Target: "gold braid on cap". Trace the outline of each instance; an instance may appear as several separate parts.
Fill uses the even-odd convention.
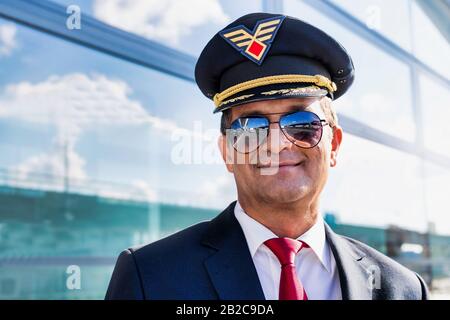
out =
[[[326,77],[321,75],[313,75],[315,76],[308,75],[289,74],[285,75],[278,75],[263,77],[243,82],[230,87],[220,93],[215,94],[213,98],[214,103],[216,107],[219,107],[223,101],[229,97],[234,95],[240,92],[254,88],[271,84],[290,83],[311,83],[316,85],[320,87],[324,87],[330,92],[336,91],[336,84]]]

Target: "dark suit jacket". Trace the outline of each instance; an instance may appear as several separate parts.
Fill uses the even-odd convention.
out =
[[[106,295],[106,299],[217,299],[238,300],[242,299],[257,300],[265,298],[242,230],[234,215],[234,201],[220,214],[211,221],[202,222],[163,239],[147,245],[128,249],[122,252],[117,261]],[[419,276],[383,254],[360,242],[334,233],[329,226],[325,225],[326,235],[337,265],[343,299],[428,299],[427,287]],[[369,271],[379,270],[378,284],[375,289],[371,289],[369,283]]]

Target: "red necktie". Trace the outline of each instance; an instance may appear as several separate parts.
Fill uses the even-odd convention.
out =
[[[308,300],[306,293],[299,279],[297,278],[294,260],[297,253],[304,247],[309,247],[306,243],[296,240],[288,238],[274,238],[266,241],[264,243],[275,255],[278,259],[281,265],[281,271],[279,291],[279,300]]]

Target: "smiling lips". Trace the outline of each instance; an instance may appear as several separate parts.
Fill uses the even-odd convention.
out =
[[[285,160],[287,161],[282,161],[278,163],[271,163],[267,165],[259,165],[256,167],[261,168],[273,168],[290,167],[294,167],[299,165],[303,163],[304,160]]]

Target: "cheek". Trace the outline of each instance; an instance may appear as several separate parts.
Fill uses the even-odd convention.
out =
[[[241,172],[250,171],[252,170],[252,166],[257,163],[256,162],[256,156],[252,153],[245,154],[237,152],[235,149],[234,151],[233,166],[238,170]]]
[[[248,162],[241,164],[243,163],[234,164],[233,167],[234,174],[235,178],[237,181],[241,186],[249,184],[251,184],[253,180],[257,178],[255,174],[253,166],[248,164]]]
[[[322,175],[326,174],[327,168],[328,168],[329,158],[328,152],[324,145],[318,145],[312,151],[309,157],[308,156],[308,161],[307,170],[309,174],[317,179],[319,179]]]

